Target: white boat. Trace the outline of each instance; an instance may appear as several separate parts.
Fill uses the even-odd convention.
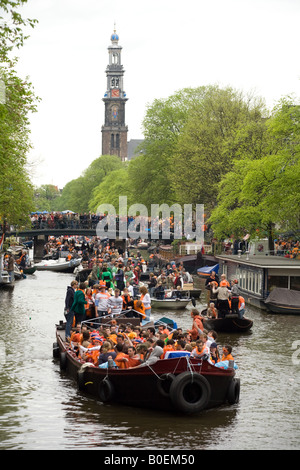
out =
[[[81,258],[69,260],[67,260],[64,258],[60,258],[56,260],[43,260],[39,263],[35,264],[34,266],[37,270],[38,271],[45,271],[45,270],[58,272],[62,272],[73,273],[74,269],[81,263]]]
[[[184,292],[185,291],[180,291],[181,298],[174,296],[172,296],[172,291],[166,291],[165,290],[165,294],[163,298],[152,297],[151,300],[151,308],[164,309],[173,309],[171,310],[184,309],[192,300],[194,301],[190,296],[188,291]]]

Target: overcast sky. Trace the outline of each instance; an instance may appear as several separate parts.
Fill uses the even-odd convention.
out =
[[[36,93],[42,100],[31,120],[31,140],[34,147],[29,160],[35,162],[33,178],[34,185],[55,184],[61,188],[69,181],[80,176],[93,160],[101,156],[101,127],[104,123],[104,104],[102,99],[106,90],[106,77],[105,70],[108,63],[108,48],[115,23],[122,51],[122,63],[124,67],[124,87],[128,100],[126,106],[126,123],[129,129],[128,140],[142,138],[142,122],[147,106],[157,98],[166,98],[182,88],[216,84],[233,87],[263,97],[270,109],[283,96],[290,94],[300,95],[299,29],[300,13],[300,0],[128,0],[28,0],[28,4],[20,10],[23,16],[36,19],[40,22],[30,32],[30,37],[18,54],[20,58],[18,67],[19,75],[30,77]]]

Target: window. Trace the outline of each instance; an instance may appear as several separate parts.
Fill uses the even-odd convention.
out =
[[[300,291],[300,276],[291,276],[290,279],[290,289],[295,290],[296,290]]]
[[[274,288],[277,287],[284,288],[288,288],[288,276],[268,276],[268,291],[270,291]]]

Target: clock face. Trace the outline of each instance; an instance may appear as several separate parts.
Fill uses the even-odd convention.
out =
[[[113,97],[119,97],[120,92],[119,89],[114,88],[113,90],[112,88],[111,95]]]

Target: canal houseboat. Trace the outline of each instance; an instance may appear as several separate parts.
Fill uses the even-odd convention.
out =
[[[265,302],[271,292],[276,288],[282,288],[296,291],[300,291],[300,259],[285,258],[284,256],[256,255],[242,254],[244,255],[217,255],[216,258],[219,264],[219,274],[225,274],[228,280],[237,279],[240,291],[246,302],[264,310],[268,310]]]

